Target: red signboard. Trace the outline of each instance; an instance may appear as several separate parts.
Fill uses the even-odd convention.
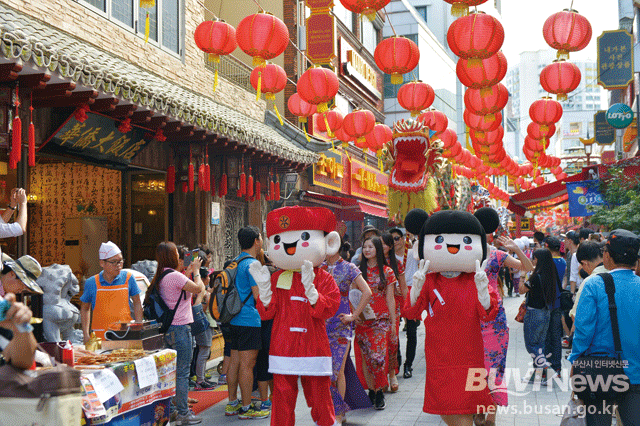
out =
[[[306,21],[306,34],[307,46],[306,55],[316,64],[330,64],[335,55],[335,19],[328,9],[325,13],[312,13]]]
[[[348,180],[349,194],[359,198],[374,201],[378,203],[387,204],[388,182],[388,175],[373,166],[365,164],[351,158],[350,162]]]
[[[615,162],[616,160],[615,155],[615,151],[602,151],[601,156],[601,162],[604,164],[610,164]]]
[[[333,0],[307,0],[306,3],[307,7],[311,9],[330,9],[332,8],[334,4]]]

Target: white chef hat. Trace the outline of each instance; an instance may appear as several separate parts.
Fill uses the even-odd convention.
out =
[[[99,259],[104,260],[108,259],[121,253],[120,249],[114,242],[109,241],[105,243],[102,243],[99,250]]]

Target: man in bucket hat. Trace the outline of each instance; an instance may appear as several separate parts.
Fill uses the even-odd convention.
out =
[[[37,260],[28,255],[23,256],[14,261],[7,254],[2,254],[2,260],[3,266],[0,275],[0,279],[2,282],[2,294],[9,293],[19,294],[28,293],[43,294],[42,290],[36,281],[42,272],[41,266]]]

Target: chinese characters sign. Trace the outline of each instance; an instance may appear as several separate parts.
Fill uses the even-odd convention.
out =
[[[566,182],[568,197],[570,217],[576,217],[589,216],[593,214],[589,207],[604,205],[603,199],[599,191],[599,180],[588,180],[590,181]]]
[[[333,4],[333,0],[307,0],[307,6],[311,9],[311,13],[306,22],[306,41],[307,45],[306,54],[315,64],[331,64],[331,60],[335,57],[335,18],[331,11]]]
[[[604,31],[597,41],[598,51],[598,83],[607,89],[615,89],[627,87],[633,79],[634,66],[633,65],[633,36],[625,30],[616,30],[614,31]]]
[[[342,155],[327,151],[320,154],[320,157],[318,161],[313,167],[313,184],[341,192],[342,190],[342,180],[344,173],[344,168],[342,162]]]
[[[363,164],[356,160],[351,159],[350,181],[350,195],[384,204],[387,204],[388,180],[388,176],[384,173],[371,166]]]
[[[83,122],[79,122],[73,115],[50,139],[42,149],[67,152],[92,159],[128,164],[135,156],[150,140],[144,140],[145,130],[135,127],[127,133],[121,133],[118,129],[117,123],[111,118],[89,113],[87,119]]]

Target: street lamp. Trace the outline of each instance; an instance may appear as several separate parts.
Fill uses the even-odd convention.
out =
[[[580,138],[580,142],[584,145],[585,154],[587,158],[587,166],[590,166],[590,157],[592,153],[593,144],[595,143],[595,137],[593,138],[588,138],[588,136],[585,140],[585,138]]]

